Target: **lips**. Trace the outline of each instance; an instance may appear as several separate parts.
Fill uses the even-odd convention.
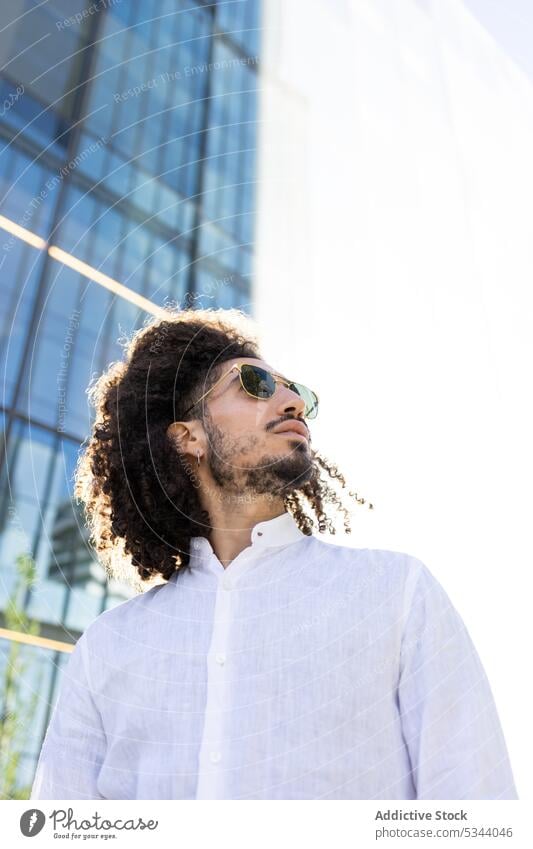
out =
[[[309,438],[309,433],[306,425],[301,422],[297,421],[290,421],[290,420],[283,423],[277,427],[274,431],[274,433],[292,433],[300,435],[304,437],[308,440]]]

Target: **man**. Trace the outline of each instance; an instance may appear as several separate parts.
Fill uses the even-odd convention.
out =
[[[322,473],[345,484],[343,476],[311,447],[310,423],[318,410],[318,396],[262,359],[251,323],[240,311],[188,310],[151,323],[130,339],[124,362],[114,363],[90,390],[96,413],[91,439],[77,469],[76,494],[84,503],[96,549],[109,574],[129,579],[143,592],[98,616],[79,639],[64,671],[60,694],[42,747],[31,799],[517,799],[502,729],[483,667],[459,615],[429,569],[414,556],[387,550],[350,548],[322,541],[312,530],[333,529],[326,504],[348,512]],[[346,415],[350,397],[338,399]]]

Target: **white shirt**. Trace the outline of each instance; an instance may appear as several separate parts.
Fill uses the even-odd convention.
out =
[[[79,639],[63,673],[59,695],[41,751],[30,799],[517,799],[505,742],[487,678],[464,624],[440,584],[421,561],[406,554],[387,550],[350,548],[302,534],[289,512],[253,526],[250,544],[224,569],[205,537],[191,540],[191,572],[176,573],[171,579],[100,614]]]

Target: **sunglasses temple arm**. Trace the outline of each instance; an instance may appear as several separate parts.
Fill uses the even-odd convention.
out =
[[[191,409],[203,400],[206,396],[210,392],[229,374],[237,367],[233,365],[233,367],[220,377],[200,398],[185,411],[185,415]],[[239,372],[240,374],[240,369]]]

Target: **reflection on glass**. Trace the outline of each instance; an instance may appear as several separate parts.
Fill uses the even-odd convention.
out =
[[[172,301],[186,305],[187,296],[194,293],[196,306],[251,308],[250,298],[257,120],[259,0],[209,5],[191,0],[105,4],[94,14],[78,20],[73,16],[87,4],[76,0],[69,3],[23,4],[23,14],[5,6],[0,45],[0,92],[10,105],[0,116],[0,213],[159,305]],[[38,581],[24,596],[25,611],[40,622],[45,636],[72,643],[98,614],[133,596],[133,590],[108,581],[88,542],[86,526],[72,498],[72,478],[77,456],[92,424],[86,392],[92,378],[123,353],[118,340],[142,325],[147,315],[132,304],[48,256],[0,230],[1,309],[0,357],[5,388],[0,407],[7,443],[0,471],[0,624],[16,578],[16,557],[25,552],[35,560]],[[17,779],[21,792],[31,778],[67,655],[27,646],[23,651],[31,660],[21,693],[29,701],[40,670],[43,674],[36,717],[21,748]],[[10,641],[0,641],[0,699]],[[33,50],[25,50],[41,34],[46,36]],[[22,95],[10,99],[18,85]]]

